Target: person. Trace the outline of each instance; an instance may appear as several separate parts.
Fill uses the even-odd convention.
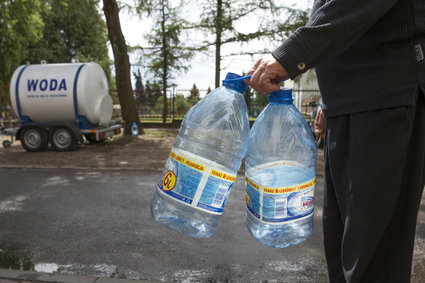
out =
[[[316,138],[316,142],[319,149],[324,147],[324,143],[326,124],[326,119],[323,112],[323,109],[320,107],[318,110],[314,119],[313,126],[313,132]]]
[[[416,223],[425,181],[424,166],[425,152],[425,64],[423,52],[425,44],[425,0],[315,0],[307,26],[299,28],[271,53],[258,60],[247,74],[253,76],[245,81],[262,95],[280,89],[279,83],[289,78],[293,79],[311,68],[315,68],[323,102],[323,112],[326,118],[325,177],[323,220],[324,246],[330,282],[373,282],[397,283],[410,282]]]

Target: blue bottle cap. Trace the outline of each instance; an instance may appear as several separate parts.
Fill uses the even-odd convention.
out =
[[[268,100],[270,103],[287,104],[292,104],[293,100],[294,100],[292,97],[292,89],[290,88],[283,88],[283,89],[273,92],[268,95]]]
[[[241,93],[245,92],[245,91],[247,87],[246,83],[243,81],[248,77],[243,77],[239,75],[234,73],[228,72],[226,76],[225,80],[223,80],[223,86],[224,86],[233,90],[237,91]]]

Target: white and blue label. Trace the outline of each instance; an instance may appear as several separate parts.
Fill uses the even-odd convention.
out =
[[[246,177],[246,200],[247,210],[254,216],[261,221],[271,224],[280,224],[284,222],[295,221],[300,220],[307,217],[312,216],[314,209],[314,198],[315,178],[304,183],[286,187],[269,187],[263,186]]]
[[[159,190],[169,196],[185,204],[210,213],[220,215],[223,211],[234,182],[236,178],[235,174],[229,173],[222,170],[218,170],[216,166],[211,162],[193,156],[180,150],[173,150],[170,154],[165,166],[162,179],[158,186]]]

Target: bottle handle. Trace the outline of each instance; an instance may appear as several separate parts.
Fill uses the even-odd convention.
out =
[[[221,82],[231,82],[243,80],[247,79],[252,77],[252,75],[248,75],[248,76],[241,77],[233,79],[230,79],[224,80]]]

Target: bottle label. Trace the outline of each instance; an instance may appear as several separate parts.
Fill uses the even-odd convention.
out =
[[[313,214],[314,206],[314,191],[316,179],[314,178],[311,180],[304,183],[288,187],[282,187],[278,188],[261,186],[250,179],[246,176],[246,201],[247,209],[250,213],[261,221],[271,224],[281,224],[284,222],[294,222],[308,217]]]
[[[158,186],[159,190],[169,196],[185,204],[190,206],[212,214],[221,215],[223,211],[234,182],[236,179],[236,175],[216,169],[213,162],[185,153],[180,150],[173,150],[170,154],[165,166],[162,179]]]

